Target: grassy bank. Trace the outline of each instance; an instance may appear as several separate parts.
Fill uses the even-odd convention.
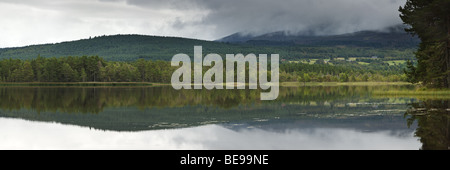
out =
[[[396,90],[378,91],[374,91],[372,94],[376,97],[406,97],[422,99],[450,99],[450,89],[425,89],[415,88],[417,89],[409,90]]]

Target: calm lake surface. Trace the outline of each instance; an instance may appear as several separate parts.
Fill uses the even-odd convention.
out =
[[[0,149],[265,149],[281,149],[285,150],[306,149],[448,149],[449,143],[450,101],[443,99],[424,99],[409,97],[375,95],[377,91],[414,89],[410,86],[345,86],[323,87],[280,87],[280,95],[276,101],[259,101],[260,91],[255,90],[185,90],[177,91],[168,85],[161,87],[6,87],[0,87]]]

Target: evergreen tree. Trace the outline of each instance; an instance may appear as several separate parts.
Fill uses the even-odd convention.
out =
[[[407,71],[408,79],[412,82],[419,81],[426,85],[437,87],[443,87],[450,88],[450,0],[408,0],[404,7],[400,7],[399,11],[402,12],[400,16],[404,23],[411,26],[407,31],[417,36],[421,39],[421,43],[416,55],[418,61],[416,68],[410,64],[408,66],[409,71]]]
[[[340,81],[343,82],[348,82],[349,80],[349,78],[347,74],[345,73],[340,73],[339,76]]]
[[[416,78],[417,78],[416,68],[413,63],[412,61],[408,60],[407,63],[406,69],[404,69],[404,71],[407,76],[407,81],[412,83],[416,83],[418,82]]]
[[[31,62],[27,61],[24,62],[26,63],[24,63],[21,75],[23,77],[22,80],[24,82],[32,82],[34,79],[34,75],[32,67]]]
[[[75,72],[68,63],[64,63],[62,66],[61,70],[62,76],[63,77],[62,81],[67,82],[71,82],[76,81],[76,74]]]
[[[82,81],[82,82],[86,82],[87,80],[87,76],[86,72],[84,68],[82,68],[80,77]]]

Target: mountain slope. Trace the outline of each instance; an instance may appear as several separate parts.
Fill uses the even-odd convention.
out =
[[[176,54],[181,53],[193,54],[194,45],[201,45],[211,51],[222,51],[219,49],[224,49],[229,48],[234,45],[228,45],[224,43],[215,42],[182,38],[138,35],[115,35],[113,36],[104,36],[68,42],[52,44],[36,45],[24,47],[0,49],[0,58],[9,58],[28,59],[37,57],[39,55],[46,57],[77,56],[90,56],[97,55],[109,60],[122,61],[127,61],[139,59],[139,58],[169,60]]]
[[[356,46],[360,47],[391,48],[416,48],[420,41],[417,37],[413,37],[404,31],[404,27],[400,25],[389,27],[382,31],[362,31],[339,35],[329,35],[319,36],[308,34],[303,34],[293,35],[282,31],[269,33],[257,36],[247,36],[237,33],[231,35],[218,40],[216,41],[222,42],[257,45],[264,45],[281,46],[290,45],[313,46]]]
[[[183,53],[193,56],[195,46],[199,45],[203,46],[203,54],[216,53],[224,57],[225,54],[247,54],[251,53],[258,54],[279,54],[282,60],[296,60],[308,58],[313,59],[335,57],[370,57],[372,56],[387,57],[400,60],[407,59],[411,59],[418,43],[407,34],[374,32],[361,32],[350,34],[331,36],[290,36],[280,32],[254,37],[239,37],[243,40],[251,38],[245,42],[237,43],[233,43],[199,40],[183,38],[139,35],[122,35],[104,36],[67,42],[53,44],[35,45],[25,47],[9,48],[0,49],[0,59],[32,59],[38,56],[45,57],[88,56],[98,56],[110,61],[133,61],[139,59],[163,60],[168,61],[176,54]],[[238,33],[234,39],[239,38]]]
[[[256,37],[250,34],[236,33],[231,35],[230,35],[222,38],[218,40],[215,41],[221,42],[236,43],[241,43],[246,42],[253,39],[254,38]]]

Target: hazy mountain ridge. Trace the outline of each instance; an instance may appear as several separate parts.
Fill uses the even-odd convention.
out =
[[[314,46],[348,46],[371,47],[415,48],[418,45],[420,41],[417,37],[413,37],[404,31],[405,26],[399,25],[389,27],[382,30],[368,30],[351,33],[336,35],[315,35],[310,31],[293,34],[285,31],[281,31],[253,36],[249,34],[236,33],[218,40],[216,41],[223,42],[240,44],[263,45],[291,45]]]

